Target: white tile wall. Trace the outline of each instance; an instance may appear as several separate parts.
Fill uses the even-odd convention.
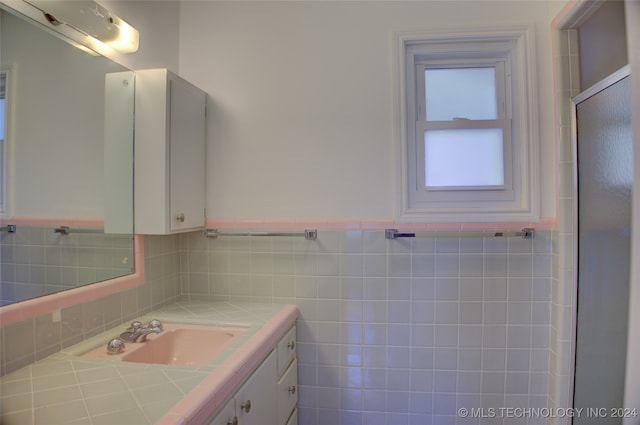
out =
[[[189,266],[182,280],[183,294],[204,295],[227,300],[239,299],[266,302],[288,302],[297,304],[301,312],[298,328],[300,411],[300,425],[443,424],[480,424],[545,423],[545,418],[530,416],[518,417],[499,410],[494,418],[462,417],[457,409],[483,408],[486,416],[490,416],[489,407],[547,407],[549,381],[553,246],[550,231],[537,231],[534,241],[511,238],[385,240],[383,231],[319,231],[317,242],[294,238],[238,237],[205,238],[198,232],[182,238],[183,259]]]
[[[36,342],[43,348],[18,346],[15,353],[3,352],[3,372],[9,371],[93,334],[96,330],[122,322],[174,298],[180,292],[175,283],[181,281],[183,294],[203,295],[222,299],[296,303],[301,311],[298,332],[300,399],[300,425],[509,424],[546,422],[535,415],[516,416],[500,409],[507,407],[546,407],[556,393],[568,391],[567,375],[555,372],[556,363],[566,364],[568,340],[559,328],[554,301],[560,294],[550,286],[558,281],[556,245],[550,231],[538,231],[533,242],[516,239],[428,239],[386,241],[382,231],[319,231],[317,242],[290,238],[204,238],[201,232],[175,237],[145,237],[145,257],[148,283],[129,293],[112,295],[96,304],[81,305],[63,310],[63,326],[55,331],[59,338],[54,343]],[[20,326],[43,330],[43,325],[30,320],[0,329],[3,344],[25,334]],[[483,416],[491,416],[489,408],[495,408],[496,417],[462,417],[457,413],[459,408],[481,408]],[[103,312],[119,305],[117,317],[109,317]]]

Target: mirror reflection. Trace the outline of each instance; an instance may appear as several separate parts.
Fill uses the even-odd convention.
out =
[[[5,10],[0,10],[0,121],[4,122],[0,129],[0,178],[2,229],[0,236],[0,306],[133,273],[133,73],[103,56],[94,56],[71,45],[41,27]],[[15,232],[9,231],[8,225],[15,225]]]

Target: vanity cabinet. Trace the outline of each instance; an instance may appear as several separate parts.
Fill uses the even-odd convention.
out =
[[[297,378],[297,362],[295,352],[295,329],[294,325],[276,345],[266,358],[242,385],[207,425],[297,425],[297,401],[298,397]],[[280,369],[281,364],[285,366]]]
[[[134,160],[135,232],[141,234],[169,234],[203,229],[205,221],[205,193],[206,99],[205,92],[166,69],[136,70],[135,83],[135,121]]]

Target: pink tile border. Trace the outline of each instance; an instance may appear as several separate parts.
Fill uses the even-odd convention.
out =
[[[129,275],[41,297],[0,307],[0,327],[5,325],[35,317],[74,305],[86,302],[141,285],[145,282],[144,255],[144,239],[142,235],[134,235],[134,273]],[[71,222],[76,226],[87,226],[97,223],[89,219],[83,219],[73,222],[65,220],[66,225]],[[48,221],[44,220],[37,220],[37,225],[48,225],[55,222],[57,227],[63,220]],[[16,220],[6,220],[2,223],[18,224]],[[29,220],[30,225],[36,225],[36,221]],[[26,225],[24,220],[19,224]]]
[[[185,424],[194,425],[205,424],[217,408],[221,406],[244,380],[260,363],[281,338],[297,320],[298,310],[295,305],[287,305],[265,324],[260,329],[221,364],[213,370],[211,374],[190,392],[164,416],[155,425],[180,425]]]
[[[28,226],[57,227],[62,226],[100,228],[104,226],[104,221],[102,218],[80,217],[15,217],[10,219],[4,219],[0,220],[0,225],[4,226],[11,224],[18,226]]]
[[[520,229],[526,227],[531,227],[537,229],[557,229],[557,220],[552,217],[543,217],[538,222],[524,223],[397,223],[390,219],[282,219],[248,220],[217,218],[210,218],[206,220],[206,229],[221,229],[228,230],[232,229],[255,230],[299,230],[306,229],[329,230],[383,230],[388,228],[403,229],[432,230],[485,230],[508,229]]]

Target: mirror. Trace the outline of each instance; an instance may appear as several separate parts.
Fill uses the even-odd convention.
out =
[[[106,58],[78,49],[35,22],[13,13],[3,5],[0,15],[0,70],[5,82],[2,92],[5,105],[4,138],[1,142],[2,231],[0,235],[0,305],[6,305],[134,273],[133,196],[133,72]],[[15,232],[10,232],[10,225],[15,225]]]

